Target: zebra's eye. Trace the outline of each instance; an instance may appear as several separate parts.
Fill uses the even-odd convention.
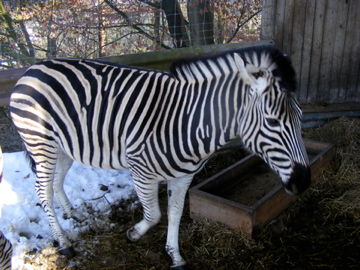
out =
[[[264,72],[260,70],[260,71],[253,73],[251,74],[257,79],[260,77],[264,76]]]
[[[267,124],[272,127],[279,127],[280,125],[280,124],[279,120],[272,118],[266,118]]]

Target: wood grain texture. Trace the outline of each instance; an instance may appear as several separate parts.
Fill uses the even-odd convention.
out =
[[[274,40],[276,45],[291,57],[299,80],[298,97],[301,103],[323,103],[360,102],[360,0],[346,0],[341,1],[335,0],[264,0],[263,15],[266,19],[266,29],[271,29],[264,36],[268,39]]]

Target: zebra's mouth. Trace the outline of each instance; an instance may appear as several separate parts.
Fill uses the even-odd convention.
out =
[[[311,182],[311,176],[310,167],[297,163],[296,162],[294,168],[293,166],[293,171],[288,181],[282,181],[282,184],[286,192],[291,195],[295,195],[299,194],[303,192],[310,186]]]

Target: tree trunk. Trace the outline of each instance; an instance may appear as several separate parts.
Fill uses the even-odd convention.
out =
[[[47,57],[48,59],[52,59],[56,57],[57,53],[57,46],[56,42],[57,40],[56,38],[52,38],[49,36],[48,35],[47,44],[48,45],[47,52]]]
[[[214,40],[213,23],[214,19],[210,0],[188,0],[188,4],[187,6],[191,37],[191,45],[201,45],[214,44]]]
[[[27,48],[27,47],[21,40],[14,26],[14,22],[12,18],[8,12],[5,9],[3,2],[3,0],[0,0],[0,25],[6,32],[6,36],[7,34],[8,38],[13,40],[17,45],[19,49],[20,53],[15,53],[18,55],[14,55],[14,52],[11,52],[10,55],[13,55],[14,58],[19,58],[20,63],[23,65],[27,65],[32,63],[34,59],[28,59],[34,57],[28,49],[29,49],[34,48],[33,47],[29,38],[25,36],[25,38],[28,43],[27,45],[31,44],[30,45],[30,48]],[[26,28],[24,26],[25,33],[22,34],[27,34]],[[34,53],[34,51],[31,52]]]
[[[155,36],[154,45],[154,50],[158,50],[162,47],[159,45],[161,40],[160,37],[160,19],[161,13],[159,9],[154,9],[154,38]]]
[[[103,22],[103,10],[99,0],[98,7],[98,49],[99,47],[98,53],[98,57],[101,57],[106,56],[106,51],[105,47],[106,41],[106,33]]]
[[[184,47],[188,47],[190,44],[188,36],[186,31],[185,24],[185,20],[182,13],[180,6],[177,0],[162,0],[160,5],[161,9],[163,9],[165,13],[168,24],[169,30],[171,36],[174,40],[174,44],[176,48]]]
[[[57,44],[56,42],[57,40],[55,36],[55,32],[53,29],[53,16],[54,8],[53,4],[50,10],[49,9],[50,15],[49,22],[48,22],[47,41],[47,52],[46,57],[47,55],[47,59],[52,59],[56,57],[57,55]]]

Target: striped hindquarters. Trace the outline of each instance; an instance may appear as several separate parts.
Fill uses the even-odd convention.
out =
[[[11,97],[10,110],[13,121],[30,153],[37,155],[38,149],[42,149],[42,155],[52,158],[58,147],[73,159],[90,166],[108,169],[117,169],[126,167],[127,163],[124,153],[125,143],[123,133],[128,124],[127,117],[136,100],[136,94],[132,91],[138,85],[143,85],[145,77],[140,70],[110,65],[94,61],[78,60],[53,60],[34,65],[26,72],[18,82]]]
[[[11,269],[11,262],[12,250],[12,246],[9,240],[7,240],[2,232],[0,230],[0,270],[6,270]],[[0,182],[1,182],[3,174],[3,157],[1,149],[1,146],[0,149]]]
[[[2,270],[6,270],[11,269],[11,264],[12,250],[12,246],[9,240],[6,239],[2,232],[0,232],[0,269]]]

